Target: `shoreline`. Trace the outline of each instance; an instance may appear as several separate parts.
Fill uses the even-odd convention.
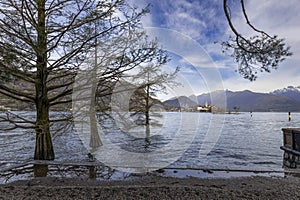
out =
[[[167,177],[176,178],[197,178],[201,179],[208,178],[217,178],[222,179],[259,176],[264,177],[280,177],[291,176],[300,177],[299,171],[293,171],[284,169],[280,170],[265,170],[259,169],[255,170],[245,169],[197,168],[169,168],[169,167],[148,172],[149,169],[140,169],[142,172],[135,173],[125,172],[128,170],[121,168],[113,170],[97,162],[75,163],[68,162],[38,161],[31,161],[26,163],[20,164],[1,170],[0,171],[0,184],[4,184],[17,181],[27,181],[35,177],[58,178],[62,178],[66,177],[71,178],[90,178],[91,180],[104,181],[128,181],[143,177],[162,177],[169,178]],[[42,169],[42,174],[37,175],[36,173]],[[44,167],[44,166],[46,166],[46,172]]]
[[[224,169],[198,169],[190,168],[186,169],[174,168],[168,168],[146,173],[130,173],[115,171],[106,179],[101,176],[103,172],[99,171],[95,172],[96,177],[90,179],[91,167],[97,167],[97,163],[87,161],[86,166],[78,165],[76,169],[69,163],[49,162],[38,163],[25,163],[11,168],[10,175],[12,175],[6,184],[0,184],[0,199],[82,199],[111,199],[115,200],[122,199],[220,199],[300,199],[300,178],[292,177],[292,173],[300,174],[295,171],[287,171],[284,169],[276,171]],[[49,164],[49,170],[45,177],[34,177],[34,164]],[[4,171],[1,171],[2,175],[1,180],[4,180]],[[65,170],[66,169],[71,169],[71,171]]]
[[[300,199],[300,179],[291,175],[294,173],[299,176],[299,172],[285,169],[279,170],[256,170],[234,169],[224,169],[166,168],[146,173],[129,173],[118,171],[114,171],[105,179],[106,175],[110,173],[97,162],[76,163],[72,167],[73,162],[34,161],[11,167],[9,171],[4,170],[0,171],[0,179],[4,180],[7,172],[9,172],[7,177],[11,176],[7,183],[0,185],[0,200],[4,199],[102,199],[111,199],[115,200],[122,199],[222,199]],[[48,165],[48,170],[45,177],[34,177],[35,165]],[[91,169],[95,177],[91,178]]]
[[[34,178],[30,180],[22,180],[0,185],[0,199],[300,199],[300,179],[293,177],[266,177],[258,176],[227,178],[195,178],[193,177],[181,178],[154,176],[142,176],[132,180],[110,181],[104,181],[82,178],[62,178],[52,177]]]

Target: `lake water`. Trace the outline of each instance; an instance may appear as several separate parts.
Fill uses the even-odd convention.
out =
[[[127,129],[124,132],[124,126],[118,122],[114,124],[110,123],[105,124],[106,129],[102,129],[100,136],[103,142],[109,141],[116,146],[127,155],[127,157],[122,157],[122,153],[113,156],[107,145],[105,153],[95,153],[98,160],[103,159],[111,165],[121,168],[124,163],[129,162],[134,167],[135,164],[139,165],[139,161],[145,157],[139,157],[139,155],[147,155],[152,152],[151,156],[147,156],[147,166],[174,168],[191,169],[205,169],[209,168],[214,169],[272,171],[282,171],[282,159],[283,151],[279,149],[282,144],[282,128],[300,126],[300,113],[292,113],[292,120],[288,121],[287,113],[253,113],[252,118],[249,113],[231,114],[191,113],[162,113],[162,116],[157,118],[160,122],[161,126],[151,127],[150,136],[146,141],[144,137],[145,133],[138,128]],[[0,132],[0,169],[4,169],[33,159],[35,140],[34,132],[30,131],[16,130],[7,132]],[[53,139],[53,143],[57,161],[69,161],[80,162],[86,160],[87,154],[90,150],[84,146],[85,142],[77,126],[76,131],[56,135]],[[133,162],[128,161],[128,155],[138,155]]]

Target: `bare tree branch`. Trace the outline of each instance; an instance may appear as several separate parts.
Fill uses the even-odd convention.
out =
[[[247,38],[238,32],[234,25],[233,25],[227,0],[223,0],[223,9],[230,28],[234,34],[234,37],[230,37],[228,41],[222,42],[222,45],[224,49],[224,52],[232,50],[231,56],[233,57],[238,64],[238,71],[243,77],[252,81],[256,80],[258,72],[269,72],[273,69],[277,69],[279,63],[285,60],[285,58],[292,55],[290,51],[290,47],[286,47],[284,40],[279,38],[275,35],[271,36],[265,32],[256,28],[250,21],[246,12],[244,0],[240,0],[243,15],[247,23],[251,30],[258,34],[251,37]]]

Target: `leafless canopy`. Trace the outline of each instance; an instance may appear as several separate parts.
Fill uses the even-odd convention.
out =
[[[140,11],[125,4],[123,0],[90,0],[86,1],[78,0],[40,0],[36,1],[18,0],[0,0],[0,77],[0,94],[15,101],[19,104],[27,104],[28,110],[38,110],[36,103],[41,101],[37,98],[43,94],[47,100],[47,106],[50,111],[60,110],[69,111],[72,99],[71,98],[75,77],[80,67],[90,56],[96,45],[105,48],[111,48],[110,51],[119,50],[118,54],[103,55],[109,60],[108,56],[120,56],[104,66],[104,63],[99,63],[103,69],[102,75],[105,80],[116,78],[125,71],[136,66],[141,62],[149,59],[157,53],[155,44],[145,44],[138,49],[130,48],[130,39],[124,40],[124,35],[140,27],[140,18],[148,12],[146,8]],[[37,128],[35,118],[28,119],[8,111],[7,115],[0,115],[0,122],[10,122],[1,128],[8,130],[16,128],[28,128],[33,129]],[[56,125],[61,121],[70,121],[72,116],[62,115],[49,118],[49,122]],[[118,37],[123,39],[117,44],[112,44]],[[42,83],[43,87],[38,87],[37,82]],[[132,34],[132,38],[138,36]]]

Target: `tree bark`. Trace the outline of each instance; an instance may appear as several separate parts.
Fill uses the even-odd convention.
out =
[[[98,148],[98,147],[102,146],[102,142],[99,135],[98,130],[98,125],[97,127],[98,121],[96,116],[96,112],[94,108],[91,108],[94,110],[90,110],[90,115],[89,113],[90,121],[90,129],[91,133],[90,142],[90,147],[94,149]]]
[[[38,23],[37,32],[38,32],[36,52],[37,54],[37,61],[36,63],[37,67],[35,85],[36,93],[36,97],[35,101],[36,107],[36,142],[34,159],[39,160],[54,160],[54,153],[51,135],[50,133],[49,114],[49,108],[50,106],[48,97],[47,82],[48,75],[47,66],[47,40],[45,18],[45,0],[37,0],[38,12]]]
[[[97,79],[97,69],[98,65],[97,58],[97,39],[95,39],[95,59],[94,66],[91,72],[92,85],[91,92],[91,99],[89,115],[90,121],[90,129],[91,133],[90,142],[90,146],[92,149],[96,149],[101,146],[102,146],[102,142],[99,135],[98,130],[98,121],[96,115],[97,114],[96,107],[96,93],[98,80]]]
[[[150,97],[150,87],[149,83],[146,87],[146,100],[145,98],[146,102],[145,108],[145,112],[146,124],[145,122],[146,127],[149,127],[150,123],[150,108],[149,104],[151,103],[149,103]]]

